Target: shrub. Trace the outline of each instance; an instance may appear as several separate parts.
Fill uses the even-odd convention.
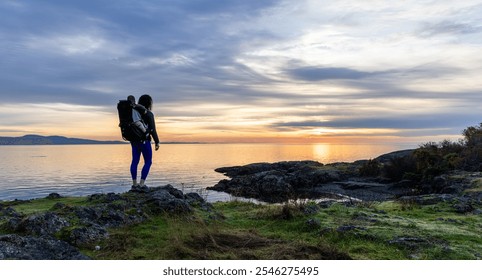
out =
[[[389,162],[383,166],[383,173],[385,177],[390,179],[394,181],[399,181],[403,179],[405,174],[409,173],[413,173],[417,170],[416,166],[416,162],[414,160],[413,156],[404,156],[406,157],[391,158]]]
[[[458,169],[470,171],[482,171],[482,123],[477,126],[472,126],[464,129],[463,133],[464,139],[456,142],[445,140],[439,143],[429,142],[422,145],[414,151],[413,155],[416,167],[414,174],[420,175],[421,180],[430,180],[439,175],[448,171]],[[398,178],[400,174],[392,170],[392,177]],[[396,166],[402,163],[395,163]]]
[[[391,158],[388,162],[383,164],[375,159],[371,159],[365,162],[358,170],[360,176],[383,176],[393,181],[399,181],[403,179],[409,180],[414,182],[416,186],[421,186],[432,181],[436,177],[451,170],[482,171],[482,123],[476,126],[466,128],[463,132],[464,139],[454,142],[447,140],[442,141],[438,143],[434,142],[424,143],[409,156]]]
[[[379,162],[375,159],[370,159],[362,165],[359,169],[359,174],[362,176],[370,177],[374,177],[380,175],[381,171],[381,166]]]

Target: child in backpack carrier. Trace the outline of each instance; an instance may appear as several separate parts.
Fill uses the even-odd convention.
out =
[[[134,125],[140,129],[146,136],[147,139],[149,134],[147,131],[147,128],[142,119],[141,114],[143,115],[147,113],[147,109],[143,106],[139,104],[136,104],[135,99],[135,97],[131,95],[130,94],[127,98],[128,101],[130,101],[133,107],[132,113],[132,117]]]

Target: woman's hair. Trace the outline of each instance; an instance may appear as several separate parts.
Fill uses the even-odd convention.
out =
[[[153,101],[150,95],[143,95],[139,98],[138,103],[139,104],[143,106],[147,109],[150,110],[152,109],[152,105]]]

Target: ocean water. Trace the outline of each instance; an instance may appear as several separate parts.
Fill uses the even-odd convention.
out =
[[[0,146],[0,200],[27,199],[44,197],[53,192],[66,196],[80,196],[94,193],[123,192],[128,191],[132,183],[129,170],[131,157],[131,146],[127,145],[77,145],[55,146],[42,145],[36,146]],[[225,177],[213,170],[219,167],[241,165],[258,162],[271,162],[295,160],[314,160],[322,163],[349,162],[356,160],[372,158],[388,152],[412,147],[397,145],[344,145],[322,144],[293,145],[281,144],[163,144],[158,152],[153,152],[153,163],[146,184],[152,187],[170,184],[186,192],[199,192],[210,201],[219,201],[232,199],[228,194],[212,191],[205,191],[206,187],[212,186]],[[138,177],[143,163],[141,158]]]

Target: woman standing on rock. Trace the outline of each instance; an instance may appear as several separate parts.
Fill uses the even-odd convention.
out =
[[[152,110],[153,101],[150,95],[143,95],[139,98],[138,103],[143,106],[147,109],[147,113],[141,116],[143,120],[147,127],[147,132],[149,132],[149,136],[147,140],[143,141],[135,142],[131,142],[132,152],[132,160],[130,168],[131,175],[133,182],[132,189],[140,188],[145,188],[145,181],[148,175],[150,168],[152,164],[152,155],[151,136],[153,137],[155,144],[155,150],[157,151],[159,148],[159,140],[158,135],[156,129],[154,115],[151,110]],[[144,165],[141,172],[141,178],[139,184],[137,182],[137,169],[140,159],[141,153],[144,160]]]

